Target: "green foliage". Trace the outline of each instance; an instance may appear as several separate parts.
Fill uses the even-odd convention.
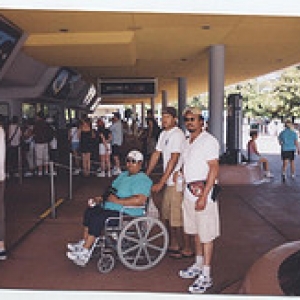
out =
[[[244,116],[252,118],[258,117],[281,118],[300,117],[300,66],[288,68],[277,77],[273,78],[266,76],[263,78],[258,78],[233,86],[227,87],[225,91],[225,95],[227,98],[230,93],[241,93],[244,103],[243,108]]]

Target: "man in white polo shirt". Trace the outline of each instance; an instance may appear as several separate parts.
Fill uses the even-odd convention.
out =
[[[204,130],[204,121],[199,108],[193,107],[187,107],[184,112],[184,118],[186,129],[189,131],[190,135],[186,141],[182,155],[183,167],[183,171],[186,184],[184,193],[183,208],[184,229],[187,234],[194,235],[195,239],[196,255],[196,260],[194,264],[186,269],[179,272],[179,276],[183,278],[196,278],[195,282],[189,287],[189,292],[194,293],[202,293],[212,286],[211,267],[211,262],[213,251],[213,241],[220,235],[218,203],[212,199],[212,192],[218,175],[219,165],[218,159],[219,157],[219,143],[213,136]]]
[[[161,211],[161,218],[165,223],[169,230],[170,236],[170,242],[168,250],[169,256],[176,259],[180,259],[184,257],[190,257],[194,255],[193,251],[191,249],[190,236],[183,234],[182,201],[182,191],[177,190],[174,182],[173,173],[181,167],[178,163],[182,152],[185,141],[185,136],[182,130],[177,125],[177,112],[175,108],[168,106],[162,110],[162,124],[164,129],[160,135],[157,143],[155,152],[152,154],[146,174],[149,175],[152,171],[158,162],[160,155],[163,157],[163,166],[164,172],[158,183],[154,184],[152,188],[152,192],[158,192],[164,189]],[[183,244],[181,247],[181,239]]]

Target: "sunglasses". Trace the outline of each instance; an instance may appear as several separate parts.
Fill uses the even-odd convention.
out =
[[[133,159],[128,158],[127,160],[126,158],[126,161],[127,163],[136,164],[141,161]]]
[[[196,118],[194,117],[189,117],[191,118],[184,117],[184,121],[187,122],[192,122],[196,120]]]

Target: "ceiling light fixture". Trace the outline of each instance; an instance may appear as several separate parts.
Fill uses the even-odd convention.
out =
[[[202,28],[202,30],[210,30],[210,25],[204,25],[200,28]]]

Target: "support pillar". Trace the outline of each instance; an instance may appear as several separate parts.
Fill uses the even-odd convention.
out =
[[[168,95],[166,90],[162,90],[162,109],[163,109],[168,106]]]
[[[223,113],[224,109],[224,71],[225,53],[225,49],[224,45],[212,45],[209,50],[209,125],[208,123],[209,132],[216,137],[220,144],[220,150],[222,154],[224,151],[224,140],[223,136],[224,122],[224,117]]]
[[[186,78],[181,77],[179,78],[178,79],[178,126],[182,129],[184,125],[183,118],[182,114],[184,109],[186,106],[187,88],[187,82]]]

